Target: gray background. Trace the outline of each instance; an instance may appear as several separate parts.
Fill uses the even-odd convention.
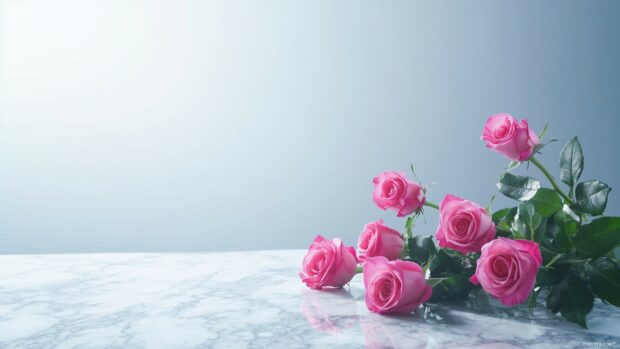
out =
[[[0,253],[121,251],[172,251],[305,248],[316,233],[340,237],[353,245],[364,223],[381,218],[400,230],[405,221],[375,207],[370,198],[373,176],[386,169],[407,169],[412,162],[424,183],[436,182],[427,196],[436,203],[448,192],[486,204],[495,192],[495,183],[507,160],[485,148],[479,137],[484,122],[491,113],[508,112],[527,120],[537,130],[550,123],[549,137],[561,140],[549,146],[542,159],[557,176],[557,157],[564,142],[576,134],[583,142],[586,160],[585,179],[598,178],[613,186],[607,213],[620,215],[619,145],[620,89],[620,1],[444,1],[427,3],[404,1],[211,1],[2,1],[0,16]],[[418,234],[434,233],[438,214],[430,210],[415,228]],[[508,203],[497,199],[494,208]],[[534,167],[529,173],[541,177]]]

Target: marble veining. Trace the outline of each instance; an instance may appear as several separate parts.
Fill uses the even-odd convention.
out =
[[[450,348],[553,348],[620,347],[620,310],[598,303],[589,318],[590,330],[585,330],[563,320],[538,306],[531,315],[525,307],[505,308],[482,296],[465,304],[445,305],[432,304],[421,308],[412,316],[380,316],[369,312],[365,307],[361,275],[357,275],[348,287],[339,290],[315,291],[306,288],[296,276],[304,250],[218,253],[100,254],[65,255],[0,255],[0,348],[227,348]]]

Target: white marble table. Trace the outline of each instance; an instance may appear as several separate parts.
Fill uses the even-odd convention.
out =
[[[326,292],[314,291],[304,288],[297,275],[299,264],[304,251],[282,251],[212,253],[41,255],[0,255],[0,348],[301,348],[362,347],[433,348],[513,348],[518,347],[549,348],[620,347],[620,310],[598,304],[589,318],[590,330],[584,330],[549,313],[539,306],[530,318],[525,308],[509,309],[486,305],[455,306],[431,305],[410,316],[388,317],[369,313],[364,305],[361,275],[356,276],[348,289]]]

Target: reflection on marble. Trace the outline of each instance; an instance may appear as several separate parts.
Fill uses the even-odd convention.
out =
[[[112,254],[0,256],[0,348],[276,348],[335,348],[551,348],[620,347],[620,310],[597,303],[589,318],[590,330],[584,330],[549,313],[541,306],[530,316],[525,308],[506,309],[482,298],[475,302],[457,305],[430,305],[409,316],[381,316],[368,312],[364,304],[361,274],[345,289],[325,292],[308,290],[296,276],[304,250],[196,254]]]

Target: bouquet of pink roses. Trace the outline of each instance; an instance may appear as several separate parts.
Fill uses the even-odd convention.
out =
[[[526,120],[519,122],[507,113],[490,116],[484,126],[481,138],[491,148],[511,161],[497,184],[499,191],[516,202],[514,207],[505,208],[492,213],[489,207],[484,208],[474,202],[447,194],[438,206],[426,199],[426,188],[406,177],[403,172],[385,172],[374,178],[373,200],[380,209],[397,211],[397,217],[407,217],[403,234],[389,227],[380,220],[366,224],[359,237],[356,249],[344,245],[340,239],[328,240],[319,235],[315,238],[303,260],[300,278],[310,288],[340,287],[346,284],[359,272],[363,272],[366,306],[372,312],[406,314],[416,310],[422,303],[466,299],[472,291],[482,289],[508,307],[527,302],[531,308],[536,304],[539,295],[545,295],[547,308],[586,328],[586,316],[592,309],[595,297],[620,308],[620,266],[613,250],[620,244],[620,217],[603,216],[611,187],[598,180],[578,182],[584,168],[584,158],[579,140],[575,137],[566,144],[560,154],[560,179],[568,188],[562,189],[551,174],[535,156],[547,143],[541,143],[547,127],[538,135],[530,129]],[[435,234],[436,244],[432,236],[417,236],[412,233],[415,220],[422,212],[424,206],[439,209],[439,224]],[[544,188],[540,181],[532,177],[515,175],[509,172],[524,162],[535,165],[549,181],[551,188]]]

